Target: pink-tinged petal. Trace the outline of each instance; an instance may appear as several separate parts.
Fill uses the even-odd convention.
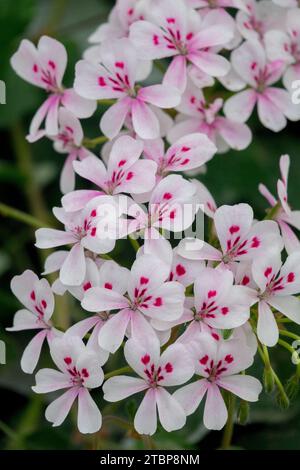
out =
[[[81,387],[78,394],[78,418],[77,422],[79,431],[83,434],[92,433],[98,432],[101,427],[102,423],[102,417],[100,412],[96,404],[92,398],[89,392],[85,387]]]
[[[97,352],[91,350],[86,348],[79,356],[76,362],[76,369],[82,371],[86,371],[89,373],[82,379],[83,381],[82,386],[89,389],[98,388],[102,383],[104,378],[104,374],[102,369],[100,366],[99,358]]]
[[[64,90],[64,92],[61,101],[62,105],[66,107],[69,111],[79,118],[87,118],[93,115],[96,110],[97,106],[97,102],[91,99],[87,99],[81,96],[72,88]]]
[[[28,82],[39,87],[46,88],[46,85],[40,80],[40,76],[37,76],[35,72],[33,71],[37,68],[33,66],[39,61],[38,53],[33,43],[26,39],[23,39],[20,44],[18,49],[11,58],[11,65],[15,72],[22,78]]]
[[[60,101],[60,97],[55,95],[53,95],[51,99],[50,106],[47,113],[45,121],[45,130],[46,134],[52,136],[56,136],[58,133],[58,112]],[[30,132],[31,134],[31,129]]]
[[[169,432],[180,429],[185,425],[186,419],[186,415],[183,409],[173,396],[168,392],[164,388],[158,387],[155,391],[157,405],[159,418],[161,424],[165,430]]]
[[[154,188],[156,181],[156,177],[157,165],[154,161],[146,160],[139,160],[128,170],[127,174],[119,186],[114,192],[115,194],[120,192],[134,194],[142,194],[146,193]]]
[[[86,60],[81,60],[76,64],[76,68],[74,86],[75,92],[80,96],[88,100],[103,99],[113,99],[122,97],[125,93],[121,89],[115,90],[113,86],[110,86],[109,75],[106,69],[101,65],[92,63]],[[93,101],[90,102],[94,105]]]
[[[167,47],[171,44],[164,38],[164,34],[163,30],[154,24],[147,21],[136,21],[131,25],[130,29],[130,33],[129,37],[136,48],[139,55],[141,59],[150,59],[148,60],[158,59],[166,57],[170,57],[178,53],[175,48]]]
[[[180,242],[177,251],[179,255],[187,259],[194,260],[203,260],[220,261],[222,257],[222,253],[218,250],[207,243],[201,240],[192,238],[186,238]]]
[[[189,60],[197,67],[201,70],[212,76],[216,77],[225,75],[229,72],[230,68],[230,64],[227,59],[220,55],[210,52],[199,51],[199,52],[189,54]]]
[[[220,45],[224,46],[227,43],[233,38],[233,28],[227,28],[224,24],[220,26],[215,24],[216,25],[211,25],[205,28],[196,34],[192,40],[191,45],[193,49],[204,49],[209,48]],[[206,19],[205,17],[204,23]]]
[[[272,99],[272,101],[266,93],[258,95],[258,115],[261,122],[265,127],[275,132],[281,131],[286,125],[287,121],[283,113],[274,102]]]
[[[271,193],[265,185],[261,184],[259,184],[259,188],[258,186],[259,191],[265,198],[269,203],[271,206],[272,207],[276,205],[277,201],[276,199]]]
[[[238,93],[234,95],[225,102],[224,107],[224,112],[227,118],[233,121],[242,123],[248,120],[252,113],[257,100],[257,96],[255,91],[251,89],[246,90]]]
[[[151,109],[144,102],[140,100],[135,100],[132,107],[132,121],[134,129],[138,136],[143,139],[154,139],[159,137],[159,123],[155,115]]]
[[[144,145],[143,154],[145,158],[150,159],[154,161],[158,164],[159,164],[160,160],[164,158],[165,150],[164,152],[165,143],[164,145],[164,140],[161,138],[157,138],[159,139],[155,139],[151,140],[151,139],[144,141]]]
[[[109,378],[103,385],[104,399],[109,402],[115,402],[126,398],[132,395],[140,392],[148,388],[148,384],[144,380],[137,378],[133,377],[121,376]]]
[[[299,240],[293,231],[289,226],[288,224],[281,220],[279,220],[278,223],[280,227],[281,231],[281,234],[284,242],[285,248],[288,254],[292,254],[295,251],[299,251],[300,249],[300,242]]]
[[[260,382],[255,378],[251,376],[245,375],[232,375],[234,376],[223,377],[217,380],[218,385],[236,395],[244,400],[251,402],[257,401],[260,394],[262,390],[262,386]]]
[[[185,56],[181,55],[174,57],[165,74],[163,80],[163,85],[173,87],[177,89],[182,93],[184,92],[187,84],[187,62]]]
[[[45,414],[46,419],[53,424],[54,427],[59,426],[63,423],[67,416],[74,402],[77,397],[79,392],[79,388],[72,388],[66,392],[58,398],[51,403],[47,408]]]
[[[114,291],[122,295],[126,292],[127,288],[129,271],[128,269],[120,266],[115,262],[110,260],[103,263],[99,271],[99,278],[98,283],[99,287]]]
[[[128,305],[128,301],[118,291],[114,291],[108,288],[96,287],[92,287],[86,291],[84,298],[81,305],[85,310],[95,312],[103,311],[108,310],[112,310],[126,308]]]
[[[59,277],[61,282],[66,285],[73,286],[80,285],[83,281],[85,276],[86,270],[86,262],[84,254],[84,250],[80,243],[76,243],[71,249],[61,268]]]
[[[19,331],[35,329],[40,329],[44,326],[42,322],[39,322],[36,315],[28,311],[28,310],[23,309],[18,311],[14,314],[13,325],[14,326],[6,328],[6,331]]]
[[[180,93],[178,89],[167,84],[159,85],[153,85],[142,88],[138,90],[138,94],[137,96],[138,100],[146,102],[151,104],[160,108],[171,108],[177,106],[180,102],[181,97]]]
[[[86,206],[88,202],[95,198],[105,194],[103,192],[95,190],[77,190],[69,193],[63,196],[62,201],[62,205],[64,209],[68,212],[74,212],[78,211],[82,209]]]
[[[214,219],[216,230],[222,249],[223,253],[229,251],[234,244],[237,237],[242,240],[246,237],[251,227],[253,220],[253,209],[247,204],[241,203],[243,204],[237,204],[233,206],[224,205],[217,209],[215,213]]]
[[[156,432],[157,426],[156,396],[156,390],[150,388],[146,393],[136,413],[134,420],[134,426],[136,430],[139,434],[146,435],[152,435]]]
[[[41,228],[36,231],[35,234],[36,238],[36,242],[35,246],[39,248],[49,248],[61,246],[68,244],[76,243],[77,240],[73,233],[55,229]]]
[[[153,363],[156,369],[159,363],[160,350],[160,346],[158,338],[154,339],[150,339],[145,342],[143,340],[133,339],[129,339],[126,343],[124,349],[124,353],[126,361],[135,372],[144,379],[148,381],[148,376],[145,370],[146,366],[151,367]]]
[[[280,271],[280,278],[282,278],[281,285],[282,289],[279,289],[275,294],[281,296],[289,295],[298,294],[300,290],[300,251],[296,251],[288,256]]]
[[[269,304],[297,324],[300,324],[300,299],[294,296],[286,295],[288,296],[272,296],[268,301]]]
[[[203,204],[203,208],[201,208],[206,215],[212,219],[217,208],[217,207],[216,203],[210,192],[208,190],[204,184],[199,181],[195,179],[194,179],[190,181],[195,185],[196,189],[196,194],[197,200],[201,204]]]
[[[266,58],[264,49],[260,42],[256,41],[245,41],[240,47],[236,49],[232,52],[231,59],[232,65],[236,72],[240,75],[243,80],[254,88],[256,88],[257,84],[256,76],[259,70],[263,70],[266,64]]]
[[[98,322],[101,323],[101,320],[98,315],[96,315],[89,318],[84,319],[76,323],[69,328],[68,329],[65,334],[67,335],[74,336],[79,336],[80,338],[84,338],[84,337]]]
[[[185,171],[200,167],[202,165],[211,159],[218,149],[205,134],[197,133],[193,133],[183,137],[174,143],[168,150],[164,159],[166,162],[166,170],[171,171]]]
[[[163,352],[159,361],[159,366],[160,364],[162,370],[161,374],[164,378],[160,381],[162,386],[171,386],[180,385],[186,382],[193,376],[195,368],[194,367],[194,362],[191,356],[188,351],[183,345],[178,343],[179,344],[172,344]]]
[[[128,292],[131,299],[135,299],[135,288],[140,288],[143,286],[147,288],[147,290],[151,292],[154,291],[162,285],[167,278],[169,274],[169,268],[159,258],[153,257],[154,256],[149,254],[145,254],[137,258],[133,264],[131,270],[130,278],[128,284]]]
[[[177,319],[183,314],[184,294],[185,290],[184,286],[177,282],[166,282],[161,286],[156,289],[152,294],[152,298],[145,306],[141,305],[139,310],[146,315],[154,319],[159,319],[163,321],[172,321]]]
[[[288,177],[290,165],[290,159],[289,155],[285,154],[280,157],[280,161],[279,165],[280,165],[281,178],[284,185],[287,186],[288,181]]]
[[[276,277],[281,267],[281,258],[280,253],[275,253],[272,252],[268,253],[264,253],[264,256],[258,257],[255,259],[252,265],[252,275],[255,282],[263,293],[266,288],[267,284],[270,282],[273,277]]]
[[[32,388],[35,393],[47,393],[55,391],[66,388],[70,388],[71,382],[68,376],[59,371],[52,369],[46,368],[38,371],[35,377],[36,383]]]
[[[180,138],[182,138],[189,134],[201,132],[201,120],[199,123],[199,120],[194,118],[189,118],[191,119],[186,119],[180,122],[175,123],[173,127],[168,131],[167,138],[170,143],[174,143]]]
[[[123,309],[119,313],[112,315],[100,330],[98,338],[99,344],[103,349],[112,353],[116,352],[121,345],[124,339],[125,333],[131,318],[132,312],[131,310]]]
[[[32,308],[32,300],[30,294],[35,283],[39,281],[38,277],[33,271],[29,270],[25,270],[21,275],[14,276],[11,282],[10,286],[13,293],[24,306],[31,310]]]
[[[111,106],[103,115],[100,122],[100,129],[102,130],[103,134],[107,136],[108,138],[112,139],[118,135],[124,123],[125,119],[127,115],[130,111],[132,104],[132,99],[127,97],[123,98]]]
[[[21,367],[24,372],[30,374],[34,371],[40,356],[42,346],[44,342],[45,338],[47,334],[47,330],[42,330],[41,332],[37,333],[27,346],[24,351],[21,360]]]
[[[213,268],[207,267],[202,271],[200,276],[196,279],[194,284],[195,306],[198,311],[202,309],[203,304],[208,304],[213,301],[216,306],[224,301],[230,296],[230,292],[232,288],[234,279],[232,272],[228,270],[217,270]]]
[[[82,340],[77,336],[63,335],[57,335],[49,342],[50,352],[53,361],[60,370],[65,373],[69,375],[68,369],[70,368],[70,364],[74,364],[74,367],[80,355],[86,351],[85,345]],[[69,361],[65,361],[65,357],[69,357]]]
[[[283,214],[281,217],[285,222],[294,227],[298,230],[300,230],[300,213],[299,209],[298,211],[292,211],[289,217]]]
[[[143,150],[143,142],[135,139],[128,135],[124,135],[120,137],[113,143],[107,165],[108,167],[108,171],[111,177],[113,171],[119,169],[127,169],[135,163],[137,162]]]
[[[60,177],[60,189],[63,194],[65,194],[73,190],[74,190],[75,184],[75,176],[73,168],[73,162],[76,158],[76,152],[69,154],[65,161]]]
[[[222,117],[218,117],[215,124],[216,124],[219,132],[221,136],[230,147],[237,150],[242,150],[246,148],[250,145],[252,139],[252,135],[251,131],[249,127],[243,123],[234,122]]]
[[[203,417],[205,428],[213,430],[219,430],[223,428],[226,423],[228,415],[226,406],[223,398],[220,392],[219,387],[215,384],[210,384],[207,390],[207,396],[204,411],[204,417]]]
[[[181,406],[184,410],[187,416],[192,414],[196,411],[200,404],[207,390],[209,385],[207,379],[202,379],[187,385],[177,390],[173,395],[176,400]]]
[[[48,256],[45,262],[43,275],[49,274],[58,271],[61,267],[63,263],[63,262],[68,254],[68,250],[60,250],[52,253]]]
[[[260,342],[269,347],[275,346],[277,344],[279,337],[278,327],[276,321],[272,312],[269,306],[266,302],[262,301],[258,303],[258,317],[257,330],[258,338]]]
[[[107,174],[106,169],[103,163],[100,159],[95,156],[90,156],[80,161],[74,161],[73,165],[75,172],[82,177],[92,182],[97,186],[105,190],[105,183],[107,178]]]
[[[248,239],[247,243],[236,258],[238,260],[250,260],[268,251],[273,250],[278,250],[279,253],[283,248],[283,243],[277,222],[270,220],[264,220],[253,224],[253,225],[247,237]]]
[[[130,338],[137,341],[145,346],[149,344],[155,344],[157,341],[157,335],[152,326],[140,312],[135,312],[135,314],[131,315],[130,330]]]
[[[54,75],[57,85],[60,86],[62,81],[63,76],[66,68],[67,62],[67,53],[64,45],[55,39],[47,36],[43,36],[39,39],[38,46],[38,50],[41,63],[43,69],[47,69],[51,68]]]
[[[33,142],[37,140],[45,135],[45,131],[40,131],[40,127],[46,116],[53,102],[53,97],[51,94],[50,97],[46,99],[36,112],[31,122],[29,130],[29,136],[28,134],[27,139],[28,141]],[[55,136],[55,131],[54,134]]]
[[[277,30],[271,30],[266,32],[264,36],[264,41],[268,58],[272,61],[277,60],[283,60],[287,63],[292,63],[294,59],[290,51],[291,41],[288,34],[286,32]]]

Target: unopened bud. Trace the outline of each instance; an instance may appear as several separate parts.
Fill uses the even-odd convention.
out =
[[[273,391],[274,387],[274,377],[272,369],[269,367],[265,367],[263,375],[264,388],[265,388],[266,393],[270,393]]]

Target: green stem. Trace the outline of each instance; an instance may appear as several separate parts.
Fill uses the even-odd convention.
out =
[[[116,369],[116,370],[105,374],[104,376],[104,380],[106,380],[110,378],[115,376],[120,375],[127,373],[129,373],[133,370],[128,366],[126,366],[119,369]]]
[[[50,226],[45,222],[41,221],[31,215],[2,203],[0,203],[0,214],[4,217],[6,217],[17,220],[30,226],[36,228],[40,228]]]
[[[99,105],[110,106],[116,103],[116,100],[112,99],[101,99],[103,100],[98,100],[97,102]]]
[[[14,441],[18,439],[18,436],[16,432],[9,427],[6,423],[1,420],[0,421],[0,431],[1,431],[12,441]]]
[[[280,335],[288,337],[295,340],[300,340],[300,336],[293,333],[289,331],[285,330],[279,329],[279,333]]]
[[[265,220],[273,220],[275,219],[277,214],[281,207],[281,204],[278,202],[276,205],[269,209],[264,219]]]
[[[279,344],[286,349],[292,354],[295,352],[294,348],[288,343],[285,341],[281,339],[278,340],[278,344]]]
[[[88,138],[84,139],[83,144],[86,148],[94,148],[98,145],[105,143],[109,139],[105,136],[101,136],[91,139]]]
[[[228,418],[224,431],[221,445],[221,449],[225,450],[229,450],[231,446],[232,436],[233,438],[234,422],[235,401],[235,397],[230,393],[229,392],[228,399]]]

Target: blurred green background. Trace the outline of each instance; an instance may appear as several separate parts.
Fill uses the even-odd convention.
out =
[[[88,45],[87,37],[100,23],[104,22],[114,2],[110,0],[0,0],[0,79],[6,82],[7,105],[0,105],[0,180],[1,202],[28,213],[40,220],[47,222],[51,219],[51,208],[60,204],[58,180],[64,157],[54,152],[51,142],[45,139],[29,146],[25,138],[31,118],[44,98],[44,92],[20,80],[10,68],[9,59],[23,37],[37,40],[41,34],[48,34],[63,42],[67,48],[69,60],[67,73],[64,80],[65,85],[72,85],[74,65]],[[34,249],[34,229],[27,225],[0,215],[0,277],[0,338],[7,344],[7,365],[0,365],[0,449],[133,449],[153,447],[159,449],[215,449],[221,444],[221,433],[206,431],[202,424],[202,409],[190,417],[185,428],[177,432],[169,433],[159,430],[150,443],[139,438],[128,424],[132,419],[136,406],[135,401],[128,400],[118,405],[106,405],[104,426],[96,436],[85,437],[80,435],[73,424],[76,414],[72,414],[61,427],[53,429],[44,417],[44,409],[49,397],[34,395],[30,388],[34,383],[34,377],[23,373],[19,365],[22,352],[32,335],[22,332],[13,334],[5,332],[5,327],[11,325],[14,312],[20,307],[8,288],[11,278],[29,268],[38,273],[42,271],[45,254]],[[291,169],[289,191],[291,204],[299,210],[300,152],[299,124],[290,124],[281,134],[275,134],[262,128],[255,117],[250,122],[254,135],[253,143],[247,150],[240,152],[232,151],[224,155],[217,155],[208,165],[208,171],[201,179],[211,191],[218,204],[244,202],[252,204],[258,218],[264,216],[265,202],[256,189],[260,181],[274,191],[279,172],[278,165],[280,154],[289,153],[291,157]],[[298,393],[288,410],[281,410],[276,403],[275,394],[268,395],[264,393],[260,402],[251,407],[250,420],[246,426],[236,425],[232,445],[245,449],[300,449],[300,402]],[[69,297],[65,299],[57,298],[56,319],[61,326],[67,325],[71,320],[82,318],[83,314]],[[288,352],[271,350],[271,359],[275,369],[284,381],[292,374],[292,365]],[[134,255],[131,247],[119,241],[115,254],[125,265],[129,265]],[[99,133],[98,125],[101,108],[93,118],[82,122],[87,137],[96,137]],[[121,367],[123,358],[115,355],[108,367]],[[45,348],[39,367],[51,363]],[[263,371],[258,357],[253,373],[260,377]],[[104,404],[99,393],[93,395],[102,409]],[[112,415],[121,417],[117,422]]]

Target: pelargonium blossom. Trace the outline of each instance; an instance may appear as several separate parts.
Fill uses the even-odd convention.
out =
[[[184,346],[179,344],[170,346],[160,355],[159,341],[154,341],[145,344],[131,339],[125,344],[124,353],[127,362],[130,366],[141,378],[126,376],[113,377],[107,380],[103,385],[104,397],[106,401],[115,402],[124,399],[138,392],[146,391],[145,395],[136,413],[134,420],[134,427],[140,434],[153,435],[157,428],[157,408],[160,422],[164,429],[170,432],[182,428],[186,421],[186,416],[183,409],[174,397],[167,391],[165,387],[178,386],[188,381],[194,373],[194,367],[193,362],[190,357]]]
[[[262,41],[266,32],[272,29],[282,28],[282,10],[278,6],[273,4],[268,0],[244,0],[245,7],[238,12],[236,18],[236,23],[239,30],[243,37],[248,40],[255,40]]]
[[[140,341],[155,337],[154,331],[146,319],[154,319],[158,317],[166,321],[179,318],[183,311],[184,295],[184,288],[180,283],[173,281],[167,281],[169,274],[168,266],[159,259],[151,255],[145,254],[136,259],[132,266],[126,289],[127,295],[124,295],[125,291],[121,293],[117,290],[99,287],[94,287],[86,291],[82,304],[82,307],[88,311],[102,312],[115,310],[119,313],[112,314],[99,333],[99,343],[101,347],[113,353],[119,348],[129,327],[131,336]]]
[[[169,0],[160,0],[155,3],[151,13],[151,21],[135,21],[130,28],[130,38],[141,57],[152,60],[167,57],[174,57],[164,77],[164,84],[178,88],[181,92],[185,91],[187,74],[187,63],[191,63],[201,70],[213,76],[225,75],[229,69],[229,63],[225,58],[209,50],[215,46],[224,45],[232,39],[233,35],[232,25],[223,24],[217,25],[213,23],[214,11],[211,17],[209,12],[202,20],[193,9],[188,9],[182,0],[173,1]]]
[[[37,275],[30,270],[26,270],[20,275],[14,277],[11,282],[11,289],[13,293],[25,307],[25,309],[18,310],[15,315],[12,327],[7,328],[7,331],[40,330],[34,337],[27,346],[24,351],[21,360],[21,367],[23,371],[29,374],[33,372],[38,362],[43,344],[46,338],[50,346],[51,341],[61,333],[53,327],[51,319],[54,309],[54,296],[50,286],[46,279],[39,279]]]
[[[292,103],[288,92],[278,87],[273,86],[282,76],[286,66],[284,61],[281,60],[267,61],[266,54],[264,49],[260,42],[252,40],[244,42],[240,47],[232,52],[231,59],[233,67],[249,87],[249,88],[234,95],[225,102],[224,109],[225,115],[236,122],[246,122],[251,115],[256,104],[259,118],[262,124],[277,133],[287,125],[287,118],[293,120],[297,120],[297,108]]]
[[[48,405],[45,414],[47,420],[51,422],[55,426],[61,425],[67,416],[75,400],[78,399],[78,412],[77,423],[79,431],[84,434],[97,432],[101,428],[102,420],[101,413],[91,396],[89,390],[100,386],[103,381],[104,375],[102,370],[96,353],[86,347],[79,337],[64,336],[53,340],[50,346],[50,353],[53,361],[59,370],[52,369],[48,368],[42,369],[36,374],[36,384],[32,389],[37,393],[47,393],[64,389],[68,389],[61,396]]]
[[[250,143],[252,139],[252,135],[248,126],[243,123],[234,121],[219,114],[223,106],[223,99],[217,97],[211,104],[206,101],[202,90],[190,82],[177,109],[179,113],[174,125],[168,133],[168,140],[172,143],[179,138],[183,138],[187,133],[200,132],[206,134],[216,145],[219,153],[225,152],[230,148],[241,150],[245,149]]]
[[[103,133],[109,138],[113,138],[120,132],[126,117],[130,114],[135,132],[143,139],[151,139],[159,137],[159,122],[153,111],[149,108],[148,103],[161,108],[171,108],[177,105],[181,99],[177,88],[159,84],[142,87],[137,87],[135,83],[138,77],[139,69],[144,75],[145,61],[139,61],[135,49],[127,39],[121,39],[102,44],[98,65],[85,60],[79,61],[76,66],[76,74],[74,87],[78,94],[89,99],[114,99],[118,101],[110,107],[101,118],[100,127]]]
[[[239,374],[251,366],[253,362],[253,355],[250,349],[245,346],[241,341],[232,339],[227,341],[221,339],[217,339],[213,336],[203,332],[200,340],[194,343],[195,372],[202,378],[177,390],[174,394],[174,398],[181,404],[187,415],[193,414],[206,394],[206,400],[204,410],[204,424],[206,428],[211,429],[218,430],[222,429],[227,420],[228,414],[226,406],[223,398],[220,389],[225,389],[247,401],[253,402],[257,401],[262,388],[260,382],[252,376]]]
[[[58,110],[61,105],[65,107],[76,116],[80,118],[86,118],[91,116],[94,112],[96,108],[96,104],[94,100],[83,98],[77,94],[73,88],[65,89],[62,85],[62,80],[67,64],[67,55],[65,47],[59,41],[47,36],[42,36],[39,40],[37,48],[28,40],[22,40],[18,50],[11,58],[11,64],[16,73],[25,80],[32,84],[45,90],[50,95],[36,113],[31,123],[29,131],[29,140],[36,140],[45,134],[50,135],[57,135],[58,131]],[[45,131],[41,130],[40,126],[45,119]]]

